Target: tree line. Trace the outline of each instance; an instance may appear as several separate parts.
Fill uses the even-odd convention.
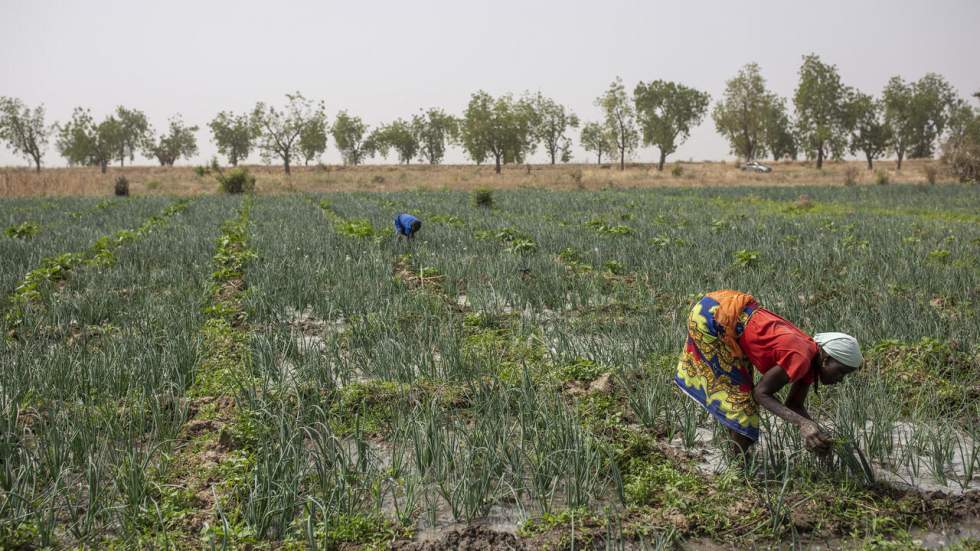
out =
[[[712,99],[708,93],[680,83],[662,80],[637,83],[631,93],[619,77],[594,101],[602,115],[599,121],[582,122],[569,108],[540,93],[494,96],[482,90],[474,92],[460,117],[436,107],[372,128],[359,117],[341,110],[329,125],[324,103],[293,93],[281,107],[260,102],[249,112],[221,111],[208,125],[218,152],[233,166],[256,150],[266,162],[280,161],[287,175],[296,163],[318,162],[332,137],[346,165],[357,165],[378,155],[386,158],[393,153],[401,164],[416,161],[439,165],[450,145],[460,146],[477,165],[492,161],[498,174],[504,164],[522,163],[541,146],[552,164],[571,161],[571,129],[580,129],[579,144],[601,164],[604,158],[617,160],[621,170],[641,145],[659,149],[658,170],[708,114]],[[876,97],[844,84],[836,67],[811,54],[803,57],[797,87],[789,101],[768,89],[759,65],[750,62],[731,79],[709,113],[718,132],[728,140],[731,152],[743,160],[812,158],[820,169],[826,159],[841,159],[847,153],[864,157],[870,170],[875,160],[893,153],[899,170],[905,158],[932,158],[939,152],[952,162],[976,163],[980,140],[980,111],[970,106],[941,75],[930,73],[911,83],[898,76],[892,77]],[[99,166],[104,173],[109,163],[133,161],[137,152],[171,166],[179,159],[197,155],[197,126],[186,124],[178,113],[158,136],[142,111],[121,107],[97,122],[88,109],[76,108],[69,121],[46,126],[44,106],[30,108],[18,99],[0,97],[0,141],[32,162],[38,172],[50,137],[70,166]]]

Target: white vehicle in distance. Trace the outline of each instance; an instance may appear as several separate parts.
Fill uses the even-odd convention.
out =
[[[741,170],[759,173],[768,173],[772,172],[772,168],[768,166],[755,161],[750,161],[741,165]]]

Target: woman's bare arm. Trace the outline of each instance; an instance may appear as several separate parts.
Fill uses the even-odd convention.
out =
[[[811,449],[822,452],[828,451],[832,443],[830,439],[819,427],[815,422],[784,404],[776,398],[775,394],[789,382],[789,377],[781,367],[773,366],[762,377],[753,390],[753,397],[756,402],[784,420],[798,426],[806,446]]]
[[[801,381],[795,381],[791,387],[788,395],[786,399],[785,404],[788,408],[807,419],[812,420],[805,406],[806,399],[811,384]]]

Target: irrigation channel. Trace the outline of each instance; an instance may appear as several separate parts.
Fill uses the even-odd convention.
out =
[[[611,190],[592,192],[496,191],[481,206],[461,192],[338,193],[112,200],[46,199],[0,201],[0,221],[12,230],[0,236],[3,339],[0,358],[0,548],[311,549],[513,549],[976,548],[980,504],[980,187],[952,186]],[[804,451],[797,429],[764,414],[762,440],[746,464],[725,454],[724,436],[707,414],[676,392],[672,379],[690,304],[707,290],[743,289],[808,332],[844,329],[861,340],[868,363],[858,374],[811,395],[806,406],[838,444],[828,460]],[[396,241],[390,219],[403,210],[420,216],[424,227],[415,241]]]

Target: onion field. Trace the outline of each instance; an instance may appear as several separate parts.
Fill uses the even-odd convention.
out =
[[[861,548],[915,548],[927,535],[975,522],[980,513],[980,186],[892,185],[888,186],[556,191],[521,189],[474,194],[449,191],[128,198],[5,199],[0,202],[0,544],[0,549],[610,549],[737,548],[824,544]],[[858,373],[809,397],[808,410],[837,441],[833,456],[823,460],[805,450],[795,428],[763,413],[763,437],[747,464],[727,455],[727,438],[708,415],[678,392],[672,380],[691,304],[706,292],[727,288],[745,291],[807,332],[846,331],[861,340],[868,362]],[[414,241],[396,241],[391,222],[397,212],[416,214],[424,225]],[[969,538],[948,542],[970,548]]]

